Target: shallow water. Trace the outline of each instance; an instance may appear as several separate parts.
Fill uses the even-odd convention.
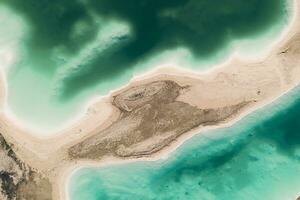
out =
[[[84,1],[62,0],[28,0],[24,1],[16,0],[1,0],[0,5],[0,11],[6,14],[6,18],[13,20],[8,26],[13,29],[0,28],[0,35],[11,35],[14,45],[8,45],[1,46],[0,52],[6,52],[11,58],[5,65],[9,68],[8,72],[9,106],[16,116],[27,123],[49,130],[54,127],[58,127],[74,116],[92,96],[107,94],[110,90],[125,84],[135,74],[144,72],[155,66],[163,64],[177,64],[194,69],[203,69],[223,60],[242,42],[253,47],[261,44],[262,49],[267,46],[263,41],[278,37],[282,29],[287,23],[288,19],[286,0],[224,0],[220,1],[196,0],[171,0],[167,1],[151,0],[90,0]],[[261,41],[257,42],[259,37]]]
[[[70,179],[69,189],[71,200],[80,200],[84,199],[95,200],[121,200],[125,199],[146,200],[166,200],[184,199],[197,200],[275,200],[295,200],[300,194],[300,90],[299,87],[274,103],[249,115],[231,127],[202,133],[186,142],[167,159],[150,162],[137,162],[129,164],[118,165],[100,168],[84,168],[76,172]]]

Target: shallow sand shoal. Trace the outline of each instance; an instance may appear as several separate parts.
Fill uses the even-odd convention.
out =
[[[19,156],[31,166],[48,176],[53,183],[54,187],[54,199],[66,199],[66,183],[72,171],[80,166],[100,166],[115,163],[121,163],[130,162],[134,160],[155,160],[166,156],[173,151],[185,141],[201,131],[209,129],[223,127],[231,125],[249,113],[273,101],[287,92],[300,83],[300,5],[295,0],[295,16],[288,31],[274,47],[266,58],[255,61],[244,61],[238,55],[234,55],[221,66],[204,73],[195,73],[187,70],[179,69],[172,67],[160,67],[145,75],[136,77],[127,85],[94,103],[90,106],[83,118],[72,126],[56,134],[51,138],[38,138],[34,136],[27,130],[23,127],[19,127],[12,119],[6,116],[4,112],[0,112],[0,131],[9,143],[13,144],[17,155]],[[200,108],[217,108],[222,106],[231,105],[237,102],[248,100],[255,101],[251,107],[222,124],[208,127],[200,127],[189,131],[158,153],[141,158],[129,158],[126,161],[120,158],[109,158],[97,161],[79,160],[68,160],[66,152],[70,146],[84,140],[90,136],[96,134],[110,125],[117,120],[120,114],[119,110],[111,105],[112,96],[124,92],[127,88],[159,80],[171,80],[183,86],[190,85],[189,89],[179,96],[177,100],[181,101]],[[4,76],[1,76],[0,105],[5,106],[5,100],[6,90]]]

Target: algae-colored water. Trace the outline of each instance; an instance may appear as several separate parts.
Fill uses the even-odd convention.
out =
[[[130,199],[141,200],[228,200],[295,200],[300,194],[300,88],[296,88],[293,92],[274,103],[248,116],[229,128],[204,132],[188,141],[167,159],[149,162],[141,161],[129,164],[110,166],[99,168],[82,168],[71,177],[68,190],[70,194],[71,200],[80,200],[84,199],[95,200],[126,200]]]
[[[8,103],[11,110],[21,121],[40,128],[44,131],[59,127],[74,117],[88,100],[95,95],[105,95],[109,91],[127,83],[134,74],[145,72],[155,66],[162,64],[173,64],[178,61],[182,67],[190,67],[194,69],[203,69],[209,65],[225,59],[240,41],[246,41],[253,45],[269,46],[261,42],[255,43],[259,38],[275,38],[280,35],[284,25],[288,24],[288,8],[286,0],[223,0],[219,1],[201,0],[170,0],[166,1],[154,0],[86,0],[82,1],[66,0],[25,0],[1,0],[0,5],[0,13],[6,13],[2,19],[12,21],[6,26],[0,28],[0,35],[12,35],[10,39],[4,40],[4,44],[13,41],[13,45],[1,45],[1,52],[11,55],[10,63],[6,61],[8,78]]]

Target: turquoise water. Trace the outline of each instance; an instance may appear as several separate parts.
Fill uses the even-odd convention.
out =
[[[0,29],[0,35],[12,36],[1,40],[0,54],[10,55],[10,59],[6,62],[8,78],[8,103],[10,108],[16,116],[27,124],[39,127],[44,131],[59,127],[83,109],[83,105],[93,96],[106,94],[111,90],[127,83],[135,74],[144,72],[159,64],[178,65],[198,70],[206,68],[224,60],[240,44],[248,43],[243,49],[249,50],[248,45],[260,49],[265,49],[271,40],[279,36],[289,19],[287,0],[224,0],[220,1],[200,0],[170,0],[166,1],[156,0],[58,0],[0,0],[1,19],[9,23]]]
[[[69,188],[71,200],[80,200],[84,199],[95,200],[126,200],[131,199],[140,200],[218,200],[295,200],[300,194],[300,89],[299,87],[286,96],[246,117],[231,127],[202,133],[186,142],[167,159],[149,162],[141,161],[128,164],[109,166],[101,168],[82,168],[71,177]]]

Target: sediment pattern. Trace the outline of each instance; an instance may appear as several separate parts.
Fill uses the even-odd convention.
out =
[[[107,83],[113,79],[119,79],[124,72],[134,69],[134,65],[169,50],[183,47],[192,52],[194,56],[202,59],[213,55],[229,45],[234,39],[251,39],[250,35],[255,35],[273,28],[275,24],[280,23],[285,17],[286,0],[253,0],[246,3],[242,0],[213,1],[201,0],[171,0],[167,1],[139,0],[122,1],[118,0],[92,0],[86,1],[54,0],[50,3],[45,0],[38,1],[34,0],[21,1],[17,0],[2,0],[0,4],[8,7],[23,18],[25,23],[31,30],[25,49],[28,55],[27,59],[31,62],[27,67],[49,76],[53,74],[60,77],[55,85],[60,87],[60,97],[65,100],[70,99],[97,83]],[[67,66],[71,66],[72,70],[61,76],[57,73],[56,69]],[[111,32],[112,37],[99,37],[107,25]],[[121,32],[125,34],[117,34],[124,25],[129,31]],[[88,46],[93,46],[97,49],[101,48],[103,51],[89,50]],[[111,26],[110,21],[114,21],[115,29]],[[23,61],[20,68],[24,67]]]
[[[183,102],[176,101],[176,99],[186,86],[182,87],[172,81],[158,81],[147,84],[133,87],[122,93],[114,97],[113,104],[121,110],[122,114],[118,120],[105,130],[75,145],[69,149],[69,155],[72,159],[81,158],[98,159],[106,155],[112,155],[122,157],[149,155],[158,151],[169,144],[181,135],[201,125],[215,125],[225,120],[233,115],[251,102],[241,102],[235,105],[228,106],[215,109],[200,109]]]

